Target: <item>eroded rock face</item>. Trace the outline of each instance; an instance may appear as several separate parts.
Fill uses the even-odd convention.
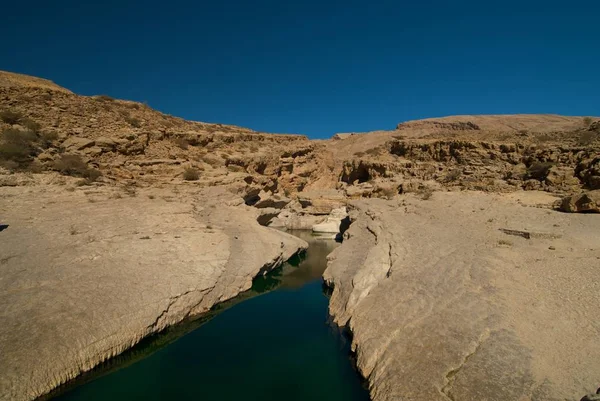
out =
[[[600,190],[595,190],[579,194],[570,196],[563,198],[561,202],[560,209],[565,212],[578,213],[600,213]]]
[[[305,242],[293,236],[257,225],[255,209],[243,206],[243,200],[222,189],[217,188],[198,193],[180,192],[175,200],[171,191],[157,189],[141,191],[134,196],[106,189],[67,192],[61,187],[28,187],[2,188],[0,206],[2,223],[9,226],[0,232],[1,277],[0,282],[0,399],[13,401],[30,400],[47,392],[70,379],[129,348],[147,336],[179,322],[189,316],[207,311],[215,304],[229,299],[250,288],[253,277],[273,268],[307,246]]]
[[[349,217],[356,221],[325,275],[335,288],[330,311],[338,323],[351,325],[360,371],[369,378],[374,400],[422,399],[531,400],[577,399],[591,390],[594,373],[598,378],[598,329],[591,311],[597,310],[598,224],[595,215],[555,214],[544,199],[549,194],[569,195],[562,210],[589,212],[599,209],[594,189],[600,189],[600,120],[552,115],[458,116],[404,122],[391,131],[340,134],[326,141],[311,141],[301,135],[271,135],[236,126],[188,121],[161,113],[143,104],[100,96],[79,96],[48,81],[0,71],[0,111],[10,110],[11,118],[0,121],[0,130],[16,129],[29,139],[24,166],[13,160],[0,160],[0,224],[10,224],[0,234],[0,395],[7,399],[29,400],[131,346],[141,338],[244,291],[255,274],[269,269],[304,245],[293,238],[258,225],[333,232],[340,229],[341,211],[352,200],[358,200]],[[103,174],[94,182],[60,175],[73,169],[56,167],[65,155]],[[445,193],[473,189],[504,195]]]
[[[577,400],[596,389],[600,375],[600,328],[596,323],[595,311],[600,310],[600,294],[596,289],[600,252],[600,216],[567,214],[551,211],[552,198],[544,208],[523,206],[538,203],[539,199],[528,200],[528,193],[519,193],[517,197],[464,192],[460,193],[436,193],[426,202],[410,195],[394,201],[372,200],[354,201],[353,223],[346,234],[347,240],[333,253],[324,277],[334,288],[329,310],[336,322],[351,327],[359,371],[368,379],[372,398],[376,401],[405,399],[418,400]],[[524,232],[530,235],[509,235]]]

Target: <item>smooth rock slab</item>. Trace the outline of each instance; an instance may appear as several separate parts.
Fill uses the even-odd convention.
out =
[[[258,225],[255,210],[248,207],[233,207],[230,193],[216,189],[196,194],[179,193],[174,201],[171,189],[152,193],[153,200],[142,192],[136,197],[116,197],[105,189],[69,192],[62,187],[28,187],[0,188],[0,223],[9,225],[0,235],[0,399],[20,401],[33,399],[133,346],[143,338],[181,321],[187,316],[208,311],[214,304],[229,299],[250,288],[253,277],[276,266],[307,245],[304,241],[290,235]]]
[[[600,326],[597,316],[600,306],[600,215],[567,214],[526,205],[527,192],[521,195],[521,204],[516,204],[512,196],[462,193],[435,193],[428,201],[407,195],[394,201],[372,200],[356,201],[351,215],[355,220],[346,234],[347,240],[332,253],[324,278],[334,287],[329,310],[337,323],[351,327],[359,370],[369,382],[371,396],[374,401],[389,400],[453,400],[524,401],[579,400],[586,394],[593,393],[600,384]],[[552,234],[526,238],[507,234],[501,230]]]

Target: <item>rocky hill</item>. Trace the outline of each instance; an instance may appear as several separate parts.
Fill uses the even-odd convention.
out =
[[[304,136],[259,133],[242,127],[188,121],[159,112],[142,103],[119,100],[106,96],[79,96],[46,80],[9,73],[0,73],[0,128],[3,132],[4,146],[0,149],[1,165],[12,171],[57,171],[112,185],[151,185],[189,180],[200,186],[227,184],[248,185],[273,193],[332,190],[341,191],[350,197],[381,196],[417,190],[433,190],[442,188],[492,190],[539,189],[564,193],[600,187],[600,167],[596,156],[600,148],[600,123],[597,118],[548,115],[462,116],[411,121],[399,124],[395,130],[355,134],[340,134],[328,141],[310,141]],[[3,182],[14,182],[17,178],[4,176]]]

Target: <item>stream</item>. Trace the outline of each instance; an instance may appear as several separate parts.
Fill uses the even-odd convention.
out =
[[[305,255],[297,257],[265,276],[255,278],[252,289],[231,300],[218,306],[211,313],[200,318],[171,328],[142,342],[131,350],[54,392],[50,397],[54,400],[68,401],[195,400],[299,401],[312,400],[343,401],[368,401],[369,397],[350,357],[350,342],[328,318],[328,299],[323,291],[321,276],[326,267],[326,257],[338,244],[331,240],[316,239],[307,231],[290,232],[308,241],[310,245]]]

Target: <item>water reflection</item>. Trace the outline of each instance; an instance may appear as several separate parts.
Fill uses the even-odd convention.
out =
[[[137,347],[88,374],[53,395],[62,400],[98,401],[103,400],[228,400],[240,399],[262,401],[287,400],[368,401],[368,395],[349,358],[349,346],[337,329],[330,327],[327,310],[328,302],[322,291],[322,274],[326,266],[326,257],[337,245],[334,241],[317,239],[307,232],[292,232],[310,243],[309,250],[270,274],[255,279],[252,289],[229,301],[219,305],[199,319],[175,326],[158,335],[152,337]]]

